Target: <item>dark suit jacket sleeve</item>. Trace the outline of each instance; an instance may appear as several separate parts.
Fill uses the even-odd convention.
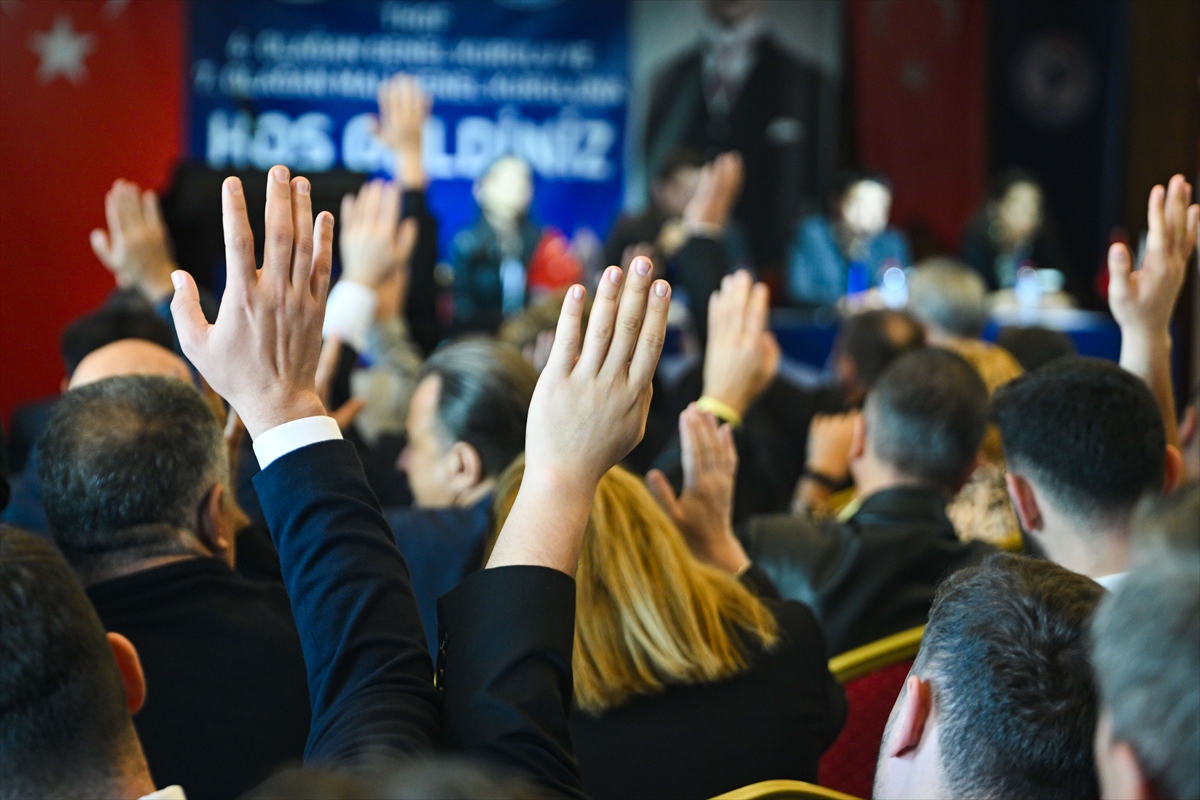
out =
[[[312,719],[305,759],[332,761],[352,759],[370,748],[409,752],[431,748],[439,737],[439,697],[432,680],[432,666],[407,569],[367,482],[353,445],[346,441],[326,441],[304,447],[275,460],[253,480],[279,556],[307,667]]]
[[[575,581],[557,570],[528,566],[511,566],[475,572],[439,601],[440,630],[439,683],[443,688],[443,742],[453,750],[465,752],[526,777],[552,796],[584,797],[578,765],[572,753],[568,725],[573,683],[571,664],[574,633]]]
[[[437,260],[438,222],[427,206],[425,191],[411,189],[403,192],[403,216],[416,218],[418,227],[418,237],[409,264],[409,286],[405,312],[411,334],[415,342],[427,355],[433,351],[441,337],[441,330],[436,314],[436,301],[437,289],[435,274]]]

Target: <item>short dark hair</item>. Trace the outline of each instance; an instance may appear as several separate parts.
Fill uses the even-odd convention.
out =
[[[0,784],[0,798],[85,796],[85,788],[100,795],[100,787],[119,778],[124,760],[136,754],[137,741],[125,700],[122,681],[102,626],[81,585],[53,546],[35,535],[0,524],[0,756],[5,768]]]
[[[1093,625],[1093,660],[1102,708],[1111,713],[1114,739],[1128,743],[1134,750],[1141,769],[1163,797],[1179,800],[1200,797],[1200,644],[1200,551],[1192,549],[1175,552],[1163,551],[1156,558],[1132,570],[1102,604]],[[1199,525],[1194,517],[1188,524]]]
[[[1023,375],[1000,388],[993,399],[993,417],[1000,430],[1006,457],[1011,471],[1026,474],[1065,511],[1082,520],[1130,513],[1146,493],[1160,491],[1164,485],[1166,433],[1157,403],[1144,382],[1111,362],[1095,358],[1071,357],[1056,360],[1052,366]]]
[[[1093,581],[1050,562],[1009,554],[994,554],[976,566],[957,571],[939,585],[913,671],[932,680],[943,727],[939,733],[942,765],[952,797],[1063,798],[1097,797],[1098,789],[1092,752],[1097,698],[1088,657],[1089,623],[1105,590]]]
[[[435,375],[440,381],[437,414],[442,430],[451,442],[462,441],[472,446],[481,458],[484,477],[496,477],[504,471],[517,455],[524,451],[528,409],[538,377],[531,364],[511,346],[484,339],[471,339],[449,345],[437,351],[423,366],[418,380]]]
[[[995,343],[1010,352],[1027,372],[1038,368],[1058,358],[1075,355],[1076,349],[1070,337],[1063,332],[1042,327],[1034,326],[1026,327],[1006,326],[1000,329]]]
[[[869,389],[890,364],[900,356],[925,345],[925,335],[923,327],[914,317],[902,311],[887,309],[877,309],[853,315],[843,322],[837,336],[834,348],[836,355],[847,356],[854,361],[858,378],[863,387]]]
[[[202,501],[216,483],[228,483],[228,459],[220,425],[196,388],[177,379],[159,376],[120,376],[92,383],[67,392],[55,407],[39,440],[39,477],[50,533],[85,583],[98,570],[153,556],[187,552],[180,532],[196,533]]]
[[[545,796],[527,778],[456,756],[428,756],[400,761],[390,757],[369,755],[352,771],[306,766],[283,770],[245,795],[246,800],[294,800],[299,797],[326,800],[399,800],[403,798],[459,798],[486,797],[501,800],[534,800]]]
[[[977,371],[961,356],[939,348],[925,348],[903,355],[889,367],[868,393],[864,410],[869,444],[876,456],[905,474],[941,490],[950,491],[962,480],[977,454],[986,430],[988,407],[988,391]]]
[[[76,320],[65,329],[61,338],[61,350],[67,374],[72,374],[83,359],[92,352],[114,342],[126,339],[141,339],[155,343],[172,352],[176,350],[174,334],[169,324],[152,311],[132,308],[106,306]]]
[[[655,180],[666,181],[674,177],[675,173],[683,169],[699,169],[703,167],[705,162],[701,153],[694,148],[685,145],[681,145],[673,148],[668,152],[661,165],[656,171],[654,175]]]

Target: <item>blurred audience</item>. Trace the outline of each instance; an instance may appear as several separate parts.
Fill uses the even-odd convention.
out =
[[[848,447],[824,447],[823,457],[810,462],[818,478],[833,484],[852,474],[859,498],[838,517],[817,521],[806,515],[776,515],[751,518],[738,532],[750,558],[770,576],[784,597],[811,605],[825,630],[829,657],[924,623],[937,584],[947,573],[978,561],[993,549],[982,542],[960,542],[945,511],[947,501],[971,474],[987,422],[988,391],[974,369],[956,354],[928,347],[898,358],[872,386],[862,412],[839,420],[837,439],[848,437]]]
[[[685,209],[697,191],[704,161],[699,152],[687,146],[678,146],[668,154],[649,183],[649,203],[645,211],[638,214],[623,214],[616,220],[605,243],[605,259],[607,264],[622,264],[622,255],[627,247],[644,243],[656,245],[664,252],[677,250],[679,242],[661,242],[663,234],[672,239],[677,235],[667,230],[668,226],[678,231]]]
[[[1088,659],[1089,623],[1104,591],[1091,581],[1051,563],[1005,554],[992,556],[978,566],[954,572],[939,586],[915,663],[894,706],[883,736],[872,797],[880,798],[977,797],[1012,798],[1098,798],[1092,736],[1096,718],[1096,691]]]
[[[999,330],[996,340],[996,344],[1012,354],[1026,371],[1032,371],[1058,358],[1077,354],[1074,343],[1068,335],[1060,331],[1037,326],[1020,327],[1006,326]]]
[[[903,233],[888,226],[892,199],[892,185],[885,176],[869,172],[853,172],[840,175],[829,195],[827,212],[810,215],[801,221],[788,255],[787,284],[792,302],[821,306],[834,306],[843,296],[856,294],[880,285],[886,271],[894,267],[903,269],[911,264],[908,243]]]

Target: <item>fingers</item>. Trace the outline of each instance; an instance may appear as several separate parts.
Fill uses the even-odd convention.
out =
[[[1147,240],[1147,248],[1151,247],[1161,242],[1164,228],[1164,213],[1165,191],[1164,187],[1156,184],[1152,189],[1148,198],[1147,221],[1148,225]]]
[[[743,335],[755,337],[759,336],[763,331],[767,330],[768,324],[770,294],[767,285],[763,283],[758,283],[753,285],[748,298],[747,309],[742,329]]]
[[[613,337],[613,331],[616,319],[620,286],[623,276],[621,270],[614,266],[609,266],[601,276],[597,289],[577,366],[591,374],[597,374],[603,364]]]
[[[262,277],[277,285],[284,285],[290,280],[294,239],[294,225],[292,213],[292,194],[289,169],[282,165],[276,165],[269,170],[266,192],[264,257],[262,268]]]
[[[655,469],[648,472],[645,478],[647,486],[656,500],[663,509],[673,520],[679,519],[682,515],[678,500],[668,479],[660,470]]]
[[[650,387],[664,343],[670,305],[671,287],[665,280],[656,280],[651,287],[648,305],[634,353],[629,365],[629,377],[634,386]]]
[[[1116,242],[1111,245],[1108,252],[1109,286],[1109,296],[1115,300],[1122,300],[1129,295],[1129,286],[1132,269],[1132,260],[1129,249],[1124,243]]]
[[[340,430],[346,431],[356,418],[366,408],[366,401],[361,398],[350,398],[337,409],[329,414],[337,423]]]
[[[378,221],[383,225],[389,228],[398,224],[400,208],[400,188],[395,182],[380,182],[380,199],[378,213]]]
[[[200,370],[203,359],[203,347],[207,337],[209,326],[201,308],[198,289],[194,280],[190,274],[181,270],[177,270],[172,273],[171,277],[175,290],[170,306],[178,340],[185,356]]]
[[[565,377],[571,373],[578,357],[581,337],[580,329],[584,305],[585,292],[582,286],[574,285],[568,289],[564,299],[554,337],[554,341],[543,373],[552,373],[559,377]]]
[[[688,429],[698,466],[705,472],[709,472],[717,468],[720,462],[720,457],[717,427],[715,420],[712,416],[701,412],[692,404],[681,416],[686,417],[686,425]]]
[[[653,272],[652,262],[644,256],[634,257],[624,291],[620,295],[614,335],[605,360],[605,367],[610,370],[625,370],[630,360],[642,329]]]
[[[328,406],[330,400],[330,394],[333,378],[336,372],[341,350],[341,342],[336,335],[331,335],[323,341],[317,365],[315,377],[315,385],[317,393],[324,405]]]
[[[114,185],[112,192],[115,200],[117,218],[120,229],[129,229],[139,224],[142,219],[142,209],[139,191],[136,185],[126,181],[117,181]]]
[[[241,181],[235,177],[228,177],[222,185],[222,219],[226,256],[227,278],[227,287],[244,291],[255,284],[257,280],[253,235],[249,223],[245,198]]]
[[[292,284],[297,290],[309,286],[313,269],[314,237],[311,198],[311,185],[307,178],[297,177],[291,181],[291,200],[292,226],[294,233],[294,241],[292,250],[291,277]]]
[[[159,200],[156,193],[152,190],[147,190],[142,193],[141,197],[142,213],[144,221],[148,226],[160,231],[164,226],[162,220]]]
[[[116,180],[109,191],[105,194],[105,210],[106,222],[109,233],[114,239],[119,239],[122,225],[118,210],[118,190],[124,182],[120,180]]]
[[[396,239],[396,248],[402,262],[401,269],[406,268],[418,238],[418,227],[416,219],[412,217],[404,218],[398,228]]]
[[[89,241],[94,253],[104,266],[110,270],[115,269],[116,264],[112,253],[110,241],[107,233],[102,229],[93,229],[89,235]]]
[[[728,468],[735,473],[738,463],[737,450],[732,427],[729,423],[725,423],[718,429],[718,437],[722,462]]]
[[[331,279],[332,263],[332,249],[335,221],[333,215],[326,211],[322,211],[314,222],[312,267],[309,288],[313,298],[321,305],[322,317]]]

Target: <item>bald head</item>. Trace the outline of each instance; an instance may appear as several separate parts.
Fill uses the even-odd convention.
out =
[[[71,376],[68,388],[72,389],[111,377],[130,375],[158,375],[177,378],[190,383],[193,378],[186,363],[179,356],[157,344],[141,339],[130,338],[117,341],[104,346],[90,353],[80,362]]]

